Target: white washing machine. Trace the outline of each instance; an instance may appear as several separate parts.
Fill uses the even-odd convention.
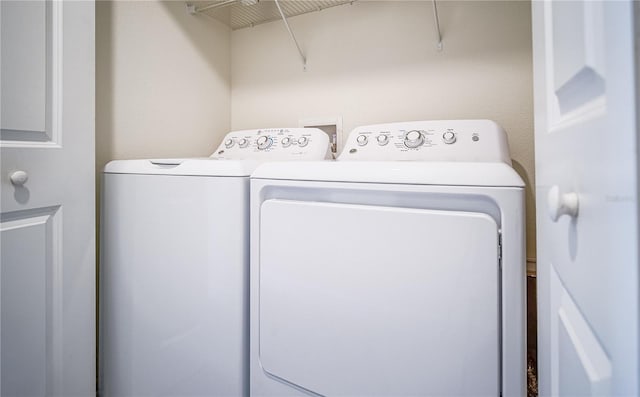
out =
[[[105,167],[103,182],[100,287],[100,395],[105,396],[247,396],[249,391],[248,376],[248,356],[249,176],[259,162],[274,160],[321,160],[329,155],[329,138],[322,130],[296,128],[253,130],[230,132],[211,158],[113,161]]]
[[[269,163],[258,167],[251,177],[251,291],[250,372],[252,396],[511,396],[526,396],[524,183],[511,166],[506,135],[498,125],[485,119],[396,123],[359,127],[352,132],[336,162],[310,162],[291,167],[284,163]]]

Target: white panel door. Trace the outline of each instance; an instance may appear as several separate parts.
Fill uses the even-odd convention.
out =
[[[326,396],[498,396],[500,392],[500,319],[498,227],[496,221],[487,214],[480,213],[271,199],[264,202],[260,208],[259,299],[259,345],[260,362],[264,371],[284,382]]]
[[[95,271],[94,134],[94,2],[30,1],[1,1],[0,5],[1,77],[0,130],[1,166],[0,269],[0,395],[5,396],[87,396],[95,394]]]
[[[541,2],[533,1],[533,20],[535,99],[536,182],[538,239],[539,391],[542,396],[638,395],[638,318],[639,302],[637,181],[636,70],[634,63],[634,4],[630,1],[575,1]]]

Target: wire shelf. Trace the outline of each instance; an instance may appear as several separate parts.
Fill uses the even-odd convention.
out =
[[[189,3],[195,12],[205,14],[218,20],[228,26],[233,30],[236,30],[282,19],[275,0],[218,0],[216,1],[199,1]],[[287,18],[346,4],[352,3],[358,0],[280,0],[279,2],[283,12]]]

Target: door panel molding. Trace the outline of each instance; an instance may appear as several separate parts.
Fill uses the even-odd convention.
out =
[[[554,395],[611,395],[612,362],[597,337],[578,307],[564,286],[553,264],[550,264],[550,282],[551,312],[554,318],[551,323],[552,339],[551,343],[556,367],[552,373],[551,385]]]
[[[62,276],[62,208],[57,206],[3,213],[0,222],[0,237],[2,245],[9,244],[14,248],[22,243],[24,246],[19,256],[15,256],[16,249],[2,251],[0,270],[0,303],[2,315],[0,319],[0,394],[5,395],[58,395],[61,390],[62,380],[63,281]],[[37,334],[32,338],[25,338],[24,333]],[[37,247],[32,246],[35,241],[41,244]],[[23,359],[17,361],[16,356]]]
[[[62,131],[63,83],[63,58],[62,54],[63,48],[63,2],[46,0],[45,5],[45,94],[45,107],[44,111],[45,117],[45,129],[41,131],[37,130],[10,128],[0,128],[0,147],[15,148],[59,148],[62,144]]]
[[[545,25],[546,71],[548,78],[546,83],[548,128],[549,133],[559,132],[573,125],[591,120],[606,115],[607,102],[606,97],[606,75],[605,66],[603,6],[600,2],[587,3],[575,2],[544,2],[545,19],[551,22]],[[570,27],[565,26],[567,19],[575,25]],[[567,18],[569,13],[573,18]]]

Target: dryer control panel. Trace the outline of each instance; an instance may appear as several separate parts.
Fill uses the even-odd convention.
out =
[[[495,122],[488,120],[439,120],[437,121],[424,121],[406,122],[372,125],[358,127],[351,132],[340,155],[336,160],[343,161],[356,160],[379,161],[442,161],[465,162],[503,162],[511,165],[507,139],[505,131]]]
[[[220,145],[210,157],[218,159],[251,160],[268,160],[272,161],[281,160],[316,160],[331,159],[330,143],[328,135],[320,129],[314,128],[272,128],[270,129],[261,129],[234,131],[227,134]]]

